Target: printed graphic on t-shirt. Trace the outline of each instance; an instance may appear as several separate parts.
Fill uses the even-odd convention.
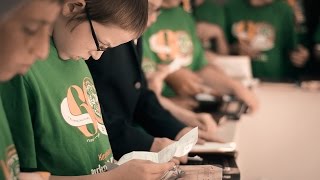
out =
[[[97,137],[98,139],[101,133],[107,136],[107,132],[102,119],[101,109],[99,103],[97,93],[93,81],[89,78],[84,78],[82,87],[76,86],[78,85],[73,85],[69,87],[67,93],[67,97],[62,101],[61,106],[61,112],[65,121],[70,125],[78,128],[83,134],[85,136],[91,140],[87,142],[94,142]]]
[[[112,155],[112,152],[110,148],[107,151],[98,155],[98,160],[100,161],[104,161],[104,164],[103,165],[99,164],[96,168],[92,169],[91,170],[91,174],[97,174],[102,173],[108,171],[108,163],[114,163],[114,160],[112,156],[110,159],[110,155]]]
[[[0,160],[0,166],[6,180],[18,180],[18,177],[20,170],[19,162],[17,153],[14,145],[10,145],[7,149],[6,152],[6,156],[4,160]]]
[[[248,42],[251,47],[255,50],[263,52],[263,51],[267,51],[273,49],[275,45],[275,40],[276,36],[274,27],[271,25],[267,23],[261,22],[245,21],[241,21],[234,24],[233,23],[232,32],[233,34],[239,41]]]
[[[184,31],[183,31],[162,30],[157,33],[152,35],[149,40],[150,47],[153,52],[156,53],[160,60],[165,63],[169,63],[177,59],[179,59],[182,64],[180,65],[184,66],[188,66],[192,63],[193,55],[193,49],[194,49],[193,45],[192,40],[188,33]]]

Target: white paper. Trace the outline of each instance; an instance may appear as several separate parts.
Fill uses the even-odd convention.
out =
[[[195,153],[204,152],[234,152],[236,149],[236,144],[234,142],[228,143],[219,143],[211,142],[207,142],[203,145],[195,145],[191,151],[191,152]]]
[[[176,154],[175,152],[175,157],[181,157],[189,153],[195,144],[197,143],[198,139],[198,128],[194,128],[186,134],[181,138],[180,139],[177,143],[178,144]]]
[[[159,160],[158,153],[142,151],[134,151],[129,153],[128,153],[122,156],[118,162],[116,163],[119,165],[123,164],[133,159],[149,160],[150,161],[157,163],[159,163]]]
[[[173,143],[168,146],[159,152],[158,153],[142,151],[134,151],[123,155],[117,163],[119,165],[123,164],[131,160],[136,159],[145,160],[149,160],[156,163],[164,163],[169,161],[174,157],[180,157],[185,155],[188,154],[196,143],[198,139],[198,127],[196,127],[183,136],[180,140]]]
[[[183,65],[184,59],[179,57],[178,57],[172,61],[168,66],[169,66],[169,72],[172,73],[179,70]]]
[[[159,163],[164,163],[169,161],[173,158],[171,157],[174,157],[177,150],[177,146],[178,144],[176,143],[174,143],[170,145],[165,148],[158,153],[159,159]]]
[[[252,79],[251,61],[249,57],[247,56],[217,56],[213,62],[213,64],[219,67],[229,76],[233,78],[240,79]]]

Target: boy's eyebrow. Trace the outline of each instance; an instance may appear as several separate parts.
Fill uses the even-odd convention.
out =
[[[61,5],[64,3],[64,0],[46,0],[47,2],[58,3]],[[39,1],[44,1],[42,0],[36,0]]]
[[[53,22],[51,22],[47,20],[39,19],[30,19],[25,22],[27,23],[36,23],[40,25],[49,25]]]

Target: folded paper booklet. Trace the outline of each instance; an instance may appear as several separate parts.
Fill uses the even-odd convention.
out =
[[[192,166],[189,165],[185,166],[180,166],[178,169],[169,171],[161,180],[222,180],[223,173],[222,172],[222,168],[210,165],[202,165]]]
[[[198,127],[196,127],[183,136],[180,140],[173,143],[168,146],[159,152],[157,153],[153,152],[139,151],[134,151],[126,154],[121,157],[117,163],[119,165],[123,164],[133,159],[148,160],[149,160],[156,163],[164,163],[169,161],[174,157],[181,157],[188,154],[196,143],[198,139]]]
[[[256,87],[259,82],[259,80],[254,78],[253,77],[252,73],[251,60],[248,56],[217,56],[213,62],[212,63],[217,66],[219,67],[230,77],[240,81],[245,87]]]
[[[226,74],[232,77],[232,78],[241,79],[252,79],[251,62],[250,58],[247,56],[217,56],[214,62],[213,63],[217,66],[224,70]]]
[[[236,149],[236,143],[232,142],[228,143],[224,143],[208,142],[204,143],[206,144],[200,145],[195,145],[191,151],[193,153],[198,153],[215,152],[222,152],[220,153],[227,152],[234,152]]]

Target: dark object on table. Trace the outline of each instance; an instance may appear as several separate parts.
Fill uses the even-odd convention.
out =
[[[238,99],[233,96],[228,95],[220,96],[213,96],[209,94],[199,94],[194,98],[198,101],[199,105],[196,109],[193,109],[197,112],[204,112],[212,114],[216,116],[226,116],[228,119],[233,120],[239,120],[242,114],[246,113],[248,110],[248,106],[242,101]]]

